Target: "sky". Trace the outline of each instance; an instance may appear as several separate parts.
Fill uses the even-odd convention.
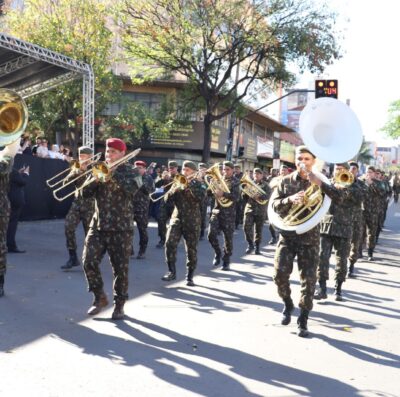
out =
[[[360,120],[366,140],[375,141],[380,145],[400,144],[399,140],[395,142],[386,137],[379,129],[387,122],[389,104],[395,100],[400,99],[400,47],[398,42],[400,35],[399,0],[382,0],[378,1],[366,0],[326,0],[330,7],[339,12],[338,25],[343,28],[344,38],[341,45],[345,52],[343,57],[333,65],[327,68],[321,78],[338,79],[339,93],[339,100],[345,101],[350,98],[350,105]],[[305,75],[299,82],[299,86],[304,87],[304,82],[308,82],[315,77]]]

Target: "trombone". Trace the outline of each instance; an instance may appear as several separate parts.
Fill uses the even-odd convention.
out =
[[[57,179],[62,175],[63,175],[67,172],[72,172],[76,173],[81,169],[81,165],[85,163],[90,161],[92,162],[96,162],[100,159],[101,155],[101,153],[97,153],[97,154],[87,159],[82,161],[76,160],[72,160],[70,163],[70,167],[66,169],[55,175],[46,181],[47,187],[52,188],[60,184],[64,184],[65,180],[68,176],[66,176],[58,181],[53,183],[53,181]]]
[[[120,165],[130,160],[138,155],[141,150],[140,147],[132,152],[126,155],[113,163],[109,165],[106,163],[101,161],[94,164],[92,168],[84,172],[65,184],[58,188],[53,191],[53,195],[56,200],[60,202],[77,193],[90,184],[97,180],[103,183],[107,182],[111,177],[111,173]],[[86,178],[88,174],[92,174],[92,178],[88,179],[80,186],[76,188],[71,192],[63,196],[59,197],[57,194],[59,191],[83,178]],[[138,179],[138,186],[140,182]]]
[[[184,175],[178,174],[174,176],[172,181],[166,185],[163,186],[164,189],[164,193],[158,197],[153,199],[153,195],[157,193],[155,192],[149,194],[149,196],[152,202],[156,202],[162,199],[166,199],[167,195],[170,194],[172,189],[174,193],[177,190],[184,190],[188,185],[188,177],[187,179]],[[165,192],[165,188],[172,185],[171,189]]]

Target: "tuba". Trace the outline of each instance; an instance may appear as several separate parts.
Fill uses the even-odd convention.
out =
[[[267,204],[268,200],[268,199],[264,200],[260,199],[261,198],[257,196],[266,195],[266,192],[262,189],[252,180],[246,175],[242,175],[244,176],[240,179],[240,186],[243,192],[256,201],[258,204],[263,205]]]
[[[319,158],[329,163],[341,163],[349,160],[357,154],[362,144],[362,132],[361,125],[357,117],[350,107],[336,99],[325,97],[310,101],[301,113],[299,123],[299,133],[306,147]],[[268,208],[268,217],[272,224],[281,230],[294,231],[298,234],[304,233],[316,226],[327,212],[331,203],[331,199],[322,193],[319,187],[312,184],[305,192],[304,202],[299,205],[292,205],[286,217],[282,218],[274,211],[271,199]],[[349,186],[350,176],[344,173],[339,177],[340,185]],[[330,183],[329,179],[317,170],[313,170],[314,174],[325,183]]]
[[[13,91],[6,89],[0,88],[0,146],[6,146],[16,141],[23,133],[26,127],[28,120],[28,112],[26,104],[20,95]]]
[[[229,189],[224,180],[219,170],[219,164],[217,163],[205,171],[204,180],[213,194],[215,195],[217,191],[222,191],[228,193],[230,193]],[[222,207],[226,208],[230,207],[234,202],[224,197],[219,198],[215,197],[215,198]]]

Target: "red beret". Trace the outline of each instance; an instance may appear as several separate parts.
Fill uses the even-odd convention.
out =
[[[137,160],[139,161],[135,161],[134,165],[137,166],[146,167],[146,163],[145,161]]]
[[[106,140],[106,146],[120,151],[126,151],[127,149],[126,145],[124,141],[118,138],[110,138]]]

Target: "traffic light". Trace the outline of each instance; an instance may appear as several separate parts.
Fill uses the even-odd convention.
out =
[[[244,148],[245,150],[244,146],[239,146],[238,149],[238,157],[243,157],[244,153]]]
[[[337,99],[338,97],[338,80],[316,80],[315,83],[315,98],[325,97],[329,97]]]

